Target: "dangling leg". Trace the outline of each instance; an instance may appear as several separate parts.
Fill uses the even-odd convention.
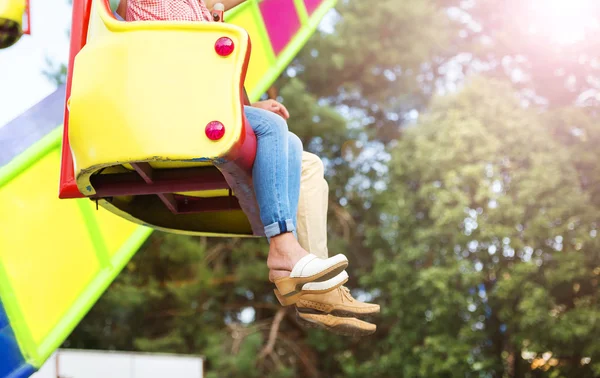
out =
[[[341,286],[331,291],[324,293],[304,293],[300,295],[296,303],[298,320],[301,325],[323,328],[337,334],[345,335],[360,336],[372,334],[377,326],[359,319],[368,318],[380,312],[380,306],[376,304],[365,303],[354,298],[345,286]],[[327,258],[328,254],[327,245],[327,215],[329,188],[324,176],[324,167],[320,158],[313,154],[303,151],[302,160],[301,191],[298,212],[297,232],[299,242],[302,247],[321,258]],[[344,281],[343,273],[337,278]]]
[[[292,221],[294,229],[293,234],[297,240],[297,218],[298,204],[300,192],[300,174],[302,167],[302,142],[294,133],[287,132],[288,150],[287,167],[288,169],[288,201],[290,209],[290,213],[293,217]],[[279,255],[285,254],[286,246],[288,242],[287,237],[281,238],[271,238],[270,252],[271,262],[276,265],[278,260],[284,257]],[[289,275],[289,271],[271,268],[269,277],[271,281],[281,277],[285,277]],[[299,243],[298,247],[302,248]]]
[[[269,255],[267,263],[270,269],[270,278],[276,285],[283,296],[292,296],[302,291],[305,284],[324,281],[341,272],[347,265],[347,259],[341,254],[325,260],[309,254],[299,244],[294,236],[296,215],[299,192],[301,163],[301,144],[299,140],[290,137],[285,121],[278,115],[261,109],[246,107],[245,114],[257,137],[257,152],[253,169],[253,179],[255,192],[260,211],[261,220],[265,228],[265,233],[270,241]],[[293,151],[290,157],[290,144]]]
[[[297,231],[299,243],[302,247],[321,258],[328,258],[327,235],[327,218],[329,187],[327,182],[324,177],[324,167],[320,158],[312,153],[303,152],[302,161],[301,186],[297,216]]]

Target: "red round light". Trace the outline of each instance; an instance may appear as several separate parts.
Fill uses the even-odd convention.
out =
[[[233,52],[234,48],[234,43],[231,38],[225,37],[221,37],[216,41],[215,46],[215,51],[216,51],[218,55],[223,56],[223,57],[228,56]]]
[[[224,126],[221,122],[217,121],[212,121],[207,124],[207,125],[205,129],[206,136],[211,140],[216,141],[220,139],[224,136],[225,131],[225,127]]]

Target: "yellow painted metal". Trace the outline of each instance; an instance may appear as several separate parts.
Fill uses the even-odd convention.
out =
[[[52,200],[52,193],[38,190],[42,186],[49,186],[56,182],[55,171],[59,157],[58,150],[44,157],[33,169],[37,172],[19,176],[10,186],[0,189],[0,197],[3,218],[20,213],[12,222],[2,222],[3,226],[0,232],[0,244],[18,246],[27,243],[31,249],[25,253],[12,253],[6,250],[0,251],[10,284],[35,342],[39,343],[60,318],[79,293],[80,287],[72,285],[73,281],[85,283],[89,281],[99,268],[93,246],[79,215],[79,209],[76,202],[65,203]],[[71,244],[78,245],[79,249],[69,248],[60,252],[61,259],[57,259],[55,253],[48,253],[48,246],[55,246],[58,252],[63,246]],[[56,233],[50,225],[59,223],[71,233]],[[29,217],[24,217],[23,210],[32,212]],[[35,231],[35,235],[24,233],[23,230]]]
[[[26,4],[25,0],[0,0],[0,18],[5,19],[11,20],[16,22],[20,25],[22,25],[23,17],[25,10]]]
[[[20,336],[21,347],[30,357],[43,356],[51,352],[38,348],[57,325],[64,321],[65,314],[69,311],[91,281],[100,271],[101,266],[97,240],[90,233],[81,210],[81,206],[92,206],[89,200],[61,201],[56,198],[57,176],[60,164],[60,152],[58,146],[0,189],[0,260],[4,274],[0,295],[9,313],[18,312],[21,323],[27,326],[25,330],[14,329]],[[92,215],[107,242],[106,250],[116,251],[130,238],[137,226],[101,209]],[[29,342],[23,340],[23,333],[28,334]],[[5,290],[10,289],[10,296]]]
[[[214,190],[198,191],[181,193],[177,193],[175,194],[180,194],[188,196],[205,198],[218,197],[225,196],[229,195],[229,190],[225,189],[223,190]]]
[[[25,9],[26,7],[25,0],[0,0],[0,49],[4,49],[9,47],[19,41],[23,34],[23,26]]]
[[[100,2],[96,2],[92,16],[93,21],[88,42],[75,61],[70,102],[69,137],[75,165],[75,174],[79,190],[87,196],[96,193],[90,183],[90,176],[101,168],[124,162],[135,162],[139,161],[193,163],[201,159],[213,159],[225,155],[239,140],[242,135],[243,119],[240,89],[248,46],[248,34],[240,27],[221,23],[167,22],[126,23],[116,21]],[[211,141],[205,136],[204,126],[214,120],[222,122],[226,128],[225,136],[220,141]],[[215,42],[223,36],[233,40],[235,48],[232,54],[226,57],[219,56],[215,51]]]

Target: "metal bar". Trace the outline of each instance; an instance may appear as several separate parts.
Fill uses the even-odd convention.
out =
[[[165,205],[172,213],[177,214],[178,212],[178,204],[173,194],[169,193],[162,193],[158,194],[158,196]]]
[[[150,184],[153,182],[152,177],[153,173],[153,169],[149,163],[131,163],[131,165],[139,175],[143,178],[146,183]]]
[[[301,26],[303,26],[308,23],[309,18],[309,14],[308,14],[304,0],[294,0],[294,3],[296,10],[301,22]]]
[[[131,165],[135,170],[143,179],[147,184],[153,184],[152,176],[153,178],[153,169],[149,163],[145,162],[139,163],[131,163]],[[158,196],[159,198],[170,211],[175,214],[177,213],[177,208],[178,206],[173,194],[167,193],[159,193]]]
[[[31,15],[30,8],[30,0],[26,0],[25,17],[27,21],[27,27],[23,31],[24,34],[29,35],[31,34],[31,20],[30,13]]]
[[[66,86],[65,117],[64,116],[63,140],[61,156],[61,164],[59,194],[59,198],[81,198],[85,196],[80,193],[75,179],[74,166],[68,136],[69,113],[68,104],[68,100],[70,97],[74,63],[75,57],[86,43],[92,0],[74,0],[72,8],[72,20],[70,50]]]
[[[223,176],[217,168],[213,167],[204,167],[200,168],[186,168],[166,170],[154,170],[152,183],[148,183],[135,172],[93,175],[90,179],[91,183],[97,193],[91,198],[100,198],[123,195],[145,195],[154,194],[209,190],[228,189],[229,187]]]

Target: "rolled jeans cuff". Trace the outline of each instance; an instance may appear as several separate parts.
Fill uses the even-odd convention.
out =
[[[296,238],[296,229],[294,223],[291,219],[286,219],[285,221],[281,221],[270,224],[264,227],[266,237],[270,239],[275,236],[282,234],[286,232],[292,232]]]

